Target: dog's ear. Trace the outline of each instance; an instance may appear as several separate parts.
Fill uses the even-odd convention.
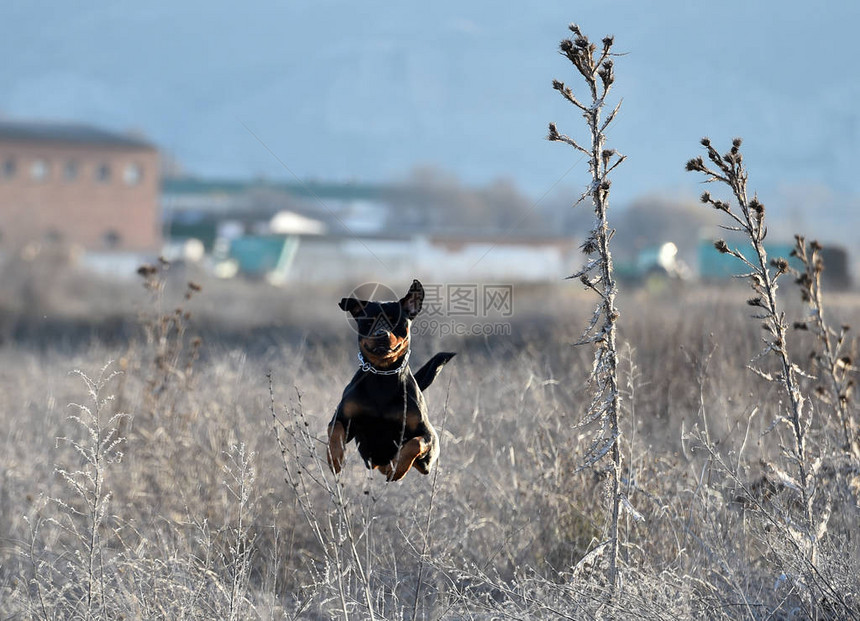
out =
[[[363,313],[365,308],[368,303],[367,301],[363,301],[353,297],[348,298],[342,298],[338,305],[343,310],[350,313],[354,317],[355,317]]]
[[[404,312],[411,321],[418,315],[422,308],[424,297],[424,288],[418,280],[414,280],[408,292],[399,302]]]

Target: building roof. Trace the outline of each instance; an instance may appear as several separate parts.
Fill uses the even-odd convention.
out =
[[[381,198],[390,186],[368,183],[307,181],[301,182],[253,180],[203,179],[190,177],[164,178],[162,182],[163,193],[171,195],[206,194],[220,194],[225,195],[241,194],[260,189],[269,189],[284,192],[298,198],[315,199],[366,200],[373,201]]]
[[[16,121],[0,120],[0,141],[12,141],[29,142],[79,144],[134,148],[155,149],[154,145],[142,139],[126,134],[112,131],[85,124],[66,122],[30,121]]]

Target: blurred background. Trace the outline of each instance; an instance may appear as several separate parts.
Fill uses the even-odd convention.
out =
[[[860,209],[858,76],[860,5],[776,0],[699,5],[685,1],[589,3],[436,2],[429,4],[329,0],[222,2],[186,0],[89,5],[10,0],[0,28],[0,225],[3,307],[20,311],[71,312],[76,304],[44,301],[52,292],[85,299],[86,310],[97,296],[63,269],[91,279],[134,280],[137,266],[164,255],[183,276],[271,287],[353,284],[376,280],[398,287],[416,277],[428,282],[556,283],[578,269],[592,211],[586,203],[571,208],[589,179],[586,161],[569,147],[544,140],[548,122],[555,121],[562,132],[586,141],[583,119],[550,87],[554,77],[579,88],[572,67],[556,50],[573,20],[594,40],[614,34],[617,78],[610,105],[623,98],[622,112],[610,129],[609,145],[629,157],[613,175],[614,249],[619,275],[629,283],[661,288],[666,281],[727,283],[737,267],[711,249],[720,235],[713,214],[699,204],[700,178],[683,171],[686,160],[700,153],[699,138],[709,135],[721,151],[742,135],[752,189],[769,209],[771,253],[786,255],[797,231],[825,244],[829,285],[848,288],[860,258],[855,251]]]

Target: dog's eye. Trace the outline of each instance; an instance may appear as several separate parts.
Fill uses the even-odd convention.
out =
[[[371,334],[375,324],[372,320],[366,319],[359,319],[356,323],[359,334],[366,336]]]

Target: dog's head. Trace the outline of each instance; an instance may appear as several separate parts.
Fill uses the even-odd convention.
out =
[[[389,301],[383,302],[360,300],[354,297],[340,299],[339,307],[352,315],[356,323],[360,350],[365,359],[376,368],[385,369],[396,366],[409,349],[411,323],[421,310],[424,297],[424,290],[419,280],[414,280],[406,295],[398,301]]]

